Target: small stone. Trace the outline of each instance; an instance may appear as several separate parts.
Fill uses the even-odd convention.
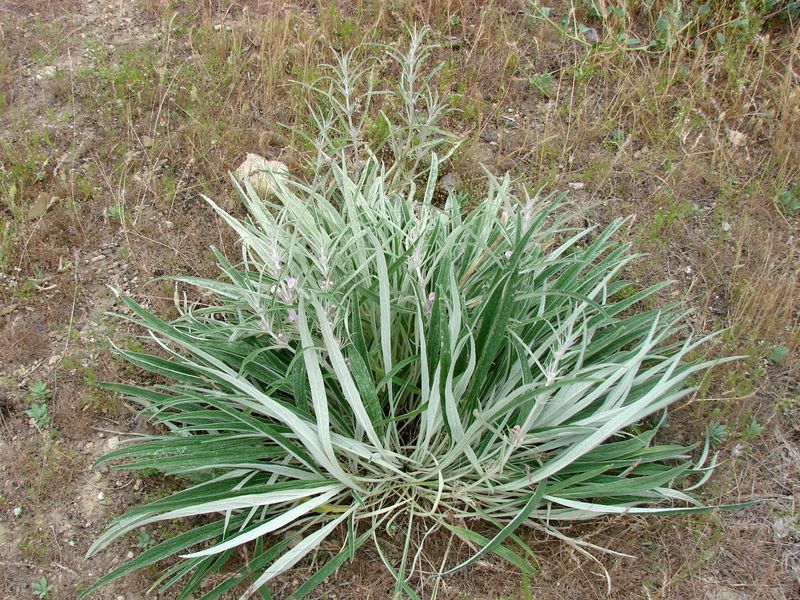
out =
[[[786,518],[777,518],[773,523],[772,527],[773,529],[773,537],[776,544],[779,544],[783,540],[787,538],[792,537],[798,534],[798,531],[792,525],[791,521]]]
[[[737,130],[729,129],[728,132],[728,138],[731,144],[735,147],[740,147],[746,144],[747,140],[747,135]]]
[[[94,263],[99,262],[105,260],[106,256],[102,254],[99,254],[91,259],[91,262]]]
[[[129,551],[126,556],[127,556],[128,559],[132,559],[134,556],[134,555],[133,551]]]
[[[585,187],[585,183],[581,182],[572,182],[567,185],[571,188],[571,189],[576,191],[581,190]]]
[[[133,489],[136,491],[140,490],[142,486],[142,480],[140,479],[136,479],[134,483]]]
[[[497,129],[492,127],[487,127],[481,132],[480,137],[481,140],[490,144],[496,144],[499,140],[499,133]]]
[[[154,143],[154,139],[149,136],[145,135],[141,137],[141,142],[143,146],[143,147],[148,148],[152,147]]]
[[[35,76],[37,81],[41,81],[45,79],[50,79],[55,76],[57,71],[56,67],[52,65],[49,65],[42,68]]]
[[[39,219],[43,216],[50,207],[54,204],[57,199],[48,195],[44,191],[37,196],[37,198],[29,208],[27,218],[32,221]]]
[[[105,493],[102,491],[100,491],[97,495],[97,499],[100,501],[104,501],[106,497]]]
[[[685,270],[684,270],[686,274],[691,274],[692,272],[692,267],[690,266],[686,266]]]
[[[270,161],[257,154],[247,153],[245,161],[235,170],[234,176],[243,184],[248,181],[256,193],[263,199],[277,192],[277,182],[286,183],[289,172],[288,167],[280,161]]]
[[[120,444],[120,440],[118,436],[114,436],[109,438],[106,442],[106,446],[108,450],[114,450],[118,448]]]
[[[721,227],[724,232],[727,232],[731,230],[731,225],[730,223],[726,221],[727,222],[723,222]]]
[[[747,597],[735,590],[724,587],[716,587],[713,591],[707,592],[705,596],[705,600],[743,600]]]
[[[462,183],[460,178],[455,172],[449,172],[444,175],[440,179],[439,183],[442,189],[449,193],[453,192],[460,189]]]

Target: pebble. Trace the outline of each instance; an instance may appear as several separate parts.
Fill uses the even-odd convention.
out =
[[[732,129],[728,131],[728,138],[731,144],[735,147],[739,147],[745,145],[747,141],[747,135],[741,132]]]
[[[38,81],[45,79],[49,79],[55,76],[56,72],[56,66],[49,65],[44,67],[35,75],[35,79]]]
[[[105,255],[101,254],[99,254],[91,259],[91,262],[94,263],[99,262],[106,259]]]
[[[279,161],[274,161],[268,160],[259,155],[247,152],[245,161],[237,168],[234,174],[238,181],[243,183],[247,181],[252,185],[255,192],[262,198],[274,194],[278,191],[277,181],[286,182],[289,172],[287,165]]]
[[[585,183],[581,182],[573,182],[568,184],[568,185],[571,189],[576,191],[581,190],[585,187]]]
[[[456,173],[452,172],[448,172],[440,179],[439,183],[442,189],[449,193],[455,191],[461,187],[461,182],[460,178]]]
[[[789,519],[781,517],[783,518],[777,518],[773,523],[773,535],[776,544],[780,543],[783,539],[796,536],[796,531]]]
[[[497,129],[490,127],[486,127],[480,136],[481,140],[490,144],[495,145],[499,142],[499,133]]]

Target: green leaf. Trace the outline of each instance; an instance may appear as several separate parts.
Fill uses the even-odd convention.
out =
[[[88,597],[102,587],[134,571],[153,564],[197,544],[207,541],[221,535],[224,529],[224,519],[210,524],[197,527],[162,542],[145,551],[133,559],[112,571],[80,593],[78,597],[81,600]],[[89,556],[93,553],[90,549]]]
[[[531,574],[532,568],[529,562],[516,553],[505,546],[501,545],[492,546],[491,552],[510,563],[524,573]],[[444,523],[445,527],[467,542],[478,544],[482,547],[486,547],[491,540],[472,530],[463,527],[459,527],[448,523]]]

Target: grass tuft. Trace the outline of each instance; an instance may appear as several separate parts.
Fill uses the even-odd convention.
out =
[[[591,547],[558,531],[556,523],[613,514],[659,514],[705,510],[689,493],[709,477],[712,462],[707,444],[696,463],[689,458],[692,448],[652,442],[670,405],[692,392],[691,377],[713,364],[688,359],[707,339],[687,332],[679,305],[656,310],[636,309],[666,284],[632,292],[620,273],[637,256],[613,237],[626,221],[618,219],[602,231],[570,227],[561,197],[517,198],[506,180],[490,178],[488,196],[468,213],[452,193],[442,209],[432,203],[439,164],[434,154],[424,195],[415,200],[373,161],[356,177],[334,164],[327,198],[301,182],[276,180],[278,203],[261,201],[250,186],[239,190],[250,216],[243,222],[208,201],[241,239],[243,261],[235,266],[217,252],[224,281],[180,276],[177,280],[209,291],[215,300],[207,305],[184,306],[180,317],[168,323],[126,297],[127,319],[146,329],[161,351],[158,355],[118,349],[128,361],[169,381],[145,389],[114,383],[110,387],[135,399],[167,434],[142,437],[100,459],[126,469],[151,469],[186,478],[186,487],[173,495],[132,509],[112,523],[90,550],[90,556],[135,529],[159,522],[205,515],[217,518],[151,548],[91,586],[83,596],[131,571],[175,554],[183,558],[160,579],[161,592],[181,582],[182,595],[193,593],[245,544],[253,548],[247,565],[229,570],[209,595],[242,585],[247,597],[302,560],[332,535],[346,541],[295,594],[302,597],[370,539],[396,581],[395,595],[417,597],[408,579],[420,569],[425,537],[441,529],[475,549],[468,558],[440,565],[439,576],[457,571],[492,553],[529,572],[528,549],[513,533],[522,526],[552,534],[586,554]],[[402,525],[407,533],[399,562],[391,558],[380,532]],[[480,532],[485,525],[498,531],[491,539]],[[410,538],[422,526],[422,543]]]

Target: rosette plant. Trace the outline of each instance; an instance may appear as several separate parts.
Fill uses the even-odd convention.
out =
[[[177,597],[218,598],[233,591],[246,597],[258,591],[267,598],[270,581],[315,552],[317,569],[292,596],[302,597],[368,543],[374,546],[396,582],[396,595],[414,598],[426,538],[438,529],[456,541],[434,581],[491,553],[527,571],[532,556],[519,531],[529,527],[556,536],[584,553],[592,547],[559,531],[559,523],[613,514],[656,514],[703,509],[689,493],[707,478],[713,463],[706,446],[694,462],[687,447],[653,442],[668,407],[692,392],[691,377],[711,364],[689,360],[705,339],[691,336],[682,307],[643,308],[665,283],[638,290],[621,275],[636,255],[615,237],[624,221],[615,221],[604,229],[572,228],[561,198],[516,198],[507,180],[489,179],[488,195],[469,212],[452,193],[442,208],[432,202],[438,173],[434,156],[425,189],[387,190],[382,168],[371,162],[356,177],[334,164],[326,194],[276,176],[277,197],[269,203],[238,187],[250,217],[241,221],[210,203],[241,239],[241,258],[236,265],[215,250],[224,279],[176,278],[213,294],[213,302],[186,307],[169,323],[127,298],[128,318],[147,330],[157,352],[117,351],[131,363],[160,377],[161,383],[144,388],[118,384],[111,387],[138,401],[160,431],[123,446],[102,458],[128,470],[155,469],[183,483],[181,491],[130,510],[114,521],[89,551],[92,555],[135,529],[164,521],[185,520],[188,529],[150,548],[103,578],[83,595],[131,571],[179,555],[156,583],[162,588],[178,587]]]
[[[665,282],[641,289],[624,279],[624,268],[637,257],[616,235],[625,222],[618,219],[603,229],[573,227],[563,198],[516,196],[508,180],[489,177],[486,197],[469,199],[450,192],[445,202],[434,201],[441,156],[449,157],[459,140],[440,127],[448,106],[430,89],[434,73],[421,68],[431,53],[422,31],[411,30],[408,50],[387,52],[399,69],[398,89],[375,91],[374,62],[348,52],[319,80],[306,87],[320,100],[308,113],[317,133],[303,135],[317,150],[308,160],[309,183],[277,174],[274,198],[259,198],[248,182],[235,184],[249,215],[241,221],[206,199],[239,238],[242,258],[233,261],[215,249],[222,276],[219,280],[177,277],[178,284],[204,289],[207,303],[178,306],[179,316],[168,322],[125,297],[125,316],[149,333],[150,353],[117,348],[120,355],[157,378],[151,386],[108,385],[141,405],[157,433],[136,437],[101,459],[120,469],[162,472],[181,486],[179,492],[131,509],[114,521],[89,550],[90,556],[138,528],[180,520],[181,532],[147,549],[84,591],[82,597],[132,571],[171,559],[153,587],[179,598],[268,597],[271,581],[313,553],[315,569],[291,596],[302,598],[367,544],[373,546],[394,579],[396,597],[434,597],[441,578],[490,554],[528,572],[535,557],[519,532],[530,528],[557,537],[585,554],[601,549],[564,534],[559,524],[602,516],[704,510],[690,493],[707,479],[715,462],[706,443],[691,459],[691,448],[654,441],[669,406],[693,392],[692,378],[713,363],[694,359],[705,339],[693,336],[681,305],[652,308]],[[449,547],[432,576],[425,542],[434,534],[450,536]],[[388,128],[371,152],[364,139],[377,122]],[[372,98],[395,108],[396,124],[384,113],[369,113]]]

